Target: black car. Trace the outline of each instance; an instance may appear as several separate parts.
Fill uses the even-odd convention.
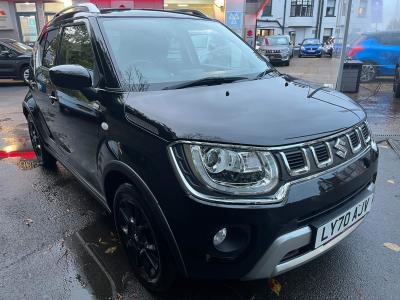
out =
[[[12,39],[0,38],[0,79],[18,79],[22,80],[26,83],[28,83],[29,77],[29,66],[32,52],[32,48],[24,44],[19,42]]]
[[[378,149],[370,134],[364,109],[341,93],[317,87],[278,73],[265,59],[221,23],[196,14],[146,10],[99,10],[91,3],[67,9],[57,14],[40,36],[34,50],[33,78],[23,106],[34,150],[44,167],[54,167],[57,159],[113,214],[118,233],[138,278],[148,289],[159,291],[168,289],[177,277],[197,279],[231,279],[250,280],[270,277],[286,272],[311,260],[330,249],[357,228],[371,208],[378,165]]]
[[[395,67],[395,71],[393,87],[394,95],[396,98],[400,98],[400,57],[398,61],[398,62]]]

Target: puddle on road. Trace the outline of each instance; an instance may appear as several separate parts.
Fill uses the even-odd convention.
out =
[[[134,275],[127,257],[120,244],[114,231],[111,217],[104,216],[94,224],[74,234],[50,247],[46,251],[53,252],[58,259],[55,259],[58,270],[54,275],[62,278],[60,284],[60,278],[48,279],[51,285],[70,298],[83,300],[88,299],[177,299],[256,299],[263,299],[271,294],[267,286],[267,281],[249,282],[237,282],[216,281],[212,282],[198,281],[182,281],[170,292],[161,296],[154,295],[146,291],[137,280]]]

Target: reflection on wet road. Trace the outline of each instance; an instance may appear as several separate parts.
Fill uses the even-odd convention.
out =
[[[381,158],[377,192],[372,211],[362,226],[340,245],[324,256],[298,269],[277,277],[273,285],[266,280],[251,282],[205,282],[181,281],[170,294],[159,296],[148,293],[136,280],[113,229],[113,220],[67,171],[60,164],[55,171],[46,171],[38,166],[30,144],[26,123],[21,111],[21,102],[27,89],[22,86],[0,86],[0,299],[203,299],[276,299],[276,285],[281,287],[279,299],[393,299],[400,293],[398,259],[398,254],[383,247],[386,242],[400,243],[398,216],[400,209],[400,194],[398,186],[400,182],[400,160],[387,144],[381,144]],[[382,89],[379,98],[370,97],[361,101],[368,111],[373,128],[391,128],[400,114],[399,107],[390,96],[390,92]]]

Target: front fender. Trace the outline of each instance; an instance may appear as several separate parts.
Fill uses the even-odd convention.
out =
[[[145,196],[145,201],[142,201],[142,205],[144,205],[153,213],[154,221],[161,231],[164,238],[175,261],[177,267],[181,274],[187,277],[187,273],[185,265],[177,243],[175,237],[163,212],[156,198],[146,183],[135,170],[125,163],[118,160],[112,160],[107,163],[102,173],[103,186],[105,191],[107,177],[110,173],[115,172],[122,174],[130,180],[132,184],[136,187],[141,194]]]

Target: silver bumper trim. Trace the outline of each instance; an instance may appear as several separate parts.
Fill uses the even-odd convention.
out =
[[[365,218],[365,216],[345,231],[327,243],[317,248],[292,259],[281,263],[282,260],[286,254],[310,244],[312,240],[312,230],[310,226],[306,226],[278,237],[272,244],[259,260],[250,272],[243,277],[242,280],[251,280],[262,279],[279,275],[302,265],[314,259],[328,251],[352,233],[362,223]],[[364,197],[366,193],[372,193],[375,189],[375,184],[371,183],[366,189],[359,194],[360,197]]]

